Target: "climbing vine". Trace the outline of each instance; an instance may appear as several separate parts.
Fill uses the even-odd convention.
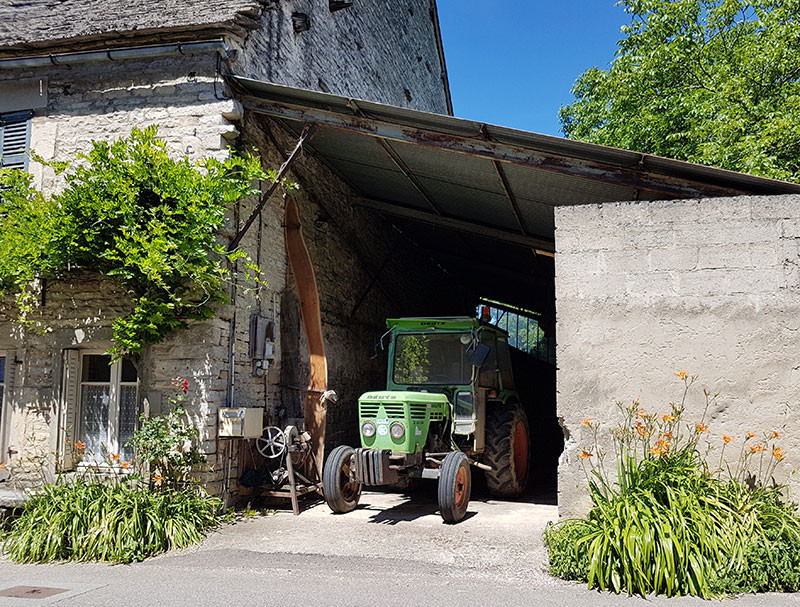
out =
[[[132,299],[133,311],[113,321],[114,356],[140,352],[146,344],[160,342],[170,331],[187,326],[188,320],[210,318],[215,303],[224,301],[229,263],[246,256],[240,251],[228,253],[217,237],[225,222],[226,209],[241,198],[260,192],[252,185],[257,181],[276,181],[276,172],[263,170],[259,158],[252,154],[232,155],[226,160],[205,159],[199,162],[171,158],[155,127],[133,130],[130,136],[113,142],[93,142],[90,152],[69,163],[37,161],[49,166],[65,178],[66,186],[61,192],[47,197],[35,188],[30,174],[17,170],[0,170],[0,295],[15,295],[20,321],[30,325],[36,280],[62,278],[72,270],[96,271],[118,282]],[[243,263],[250,277],[258,281],[259,268],[247,260]],[[285,181],[284,188],[297,187]]]

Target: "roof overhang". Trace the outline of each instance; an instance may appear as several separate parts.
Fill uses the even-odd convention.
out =
[[[484,265],[484,275],[500,282],[542,275],[541,264],[530,259],[554,253],[554,208],[558,206],[636,200],[693,199],[727,196],[800,193],[800,185],[670,159],[440,115],[231,76],[232,88],[246,109],[273,118],[291,135],[298,135],[307,124],[320,125],[307,146],[352,188],[360,205],[388,217],[443,259],[454,258],[453,264],[469,270]]]

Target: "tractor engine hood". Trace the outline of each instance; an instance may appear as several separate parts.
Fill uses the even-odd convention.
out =
[[[411,453],[422,451],[428,436],[430,424],[448,419],[450,415],[450,403],[444,394],[409,391],[377,391],[363,394],[359,399],[359,424],[361,431],[361,442],[363,448],[388,449],[398,453]]]

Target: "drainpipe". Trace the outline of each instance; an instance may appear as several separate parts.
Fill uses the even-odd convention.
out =
[[[228,47],[222,39],[215,40],[121,48],[92,51],[64,53],[4,59],[0,59],[0,70],[46,67],[51,66],[70,66],[105,61],[114,61],[130,59],[138,59],[217,52],[227,59],[235,59],[236,51]]]

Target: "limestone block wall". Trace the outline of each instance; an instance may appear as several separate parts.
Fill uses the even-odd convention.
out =
[[[233,122],[242,116],[238,103],[223,96],[214,54],[140,61],[104,62],[81,66],[0,72],[0,97],[6,80],[10,88],[17,79],[41,78],[46,85],[48,106],[36,109],[32,120],[31,149],[47,160],[66,160],[88,151],[92,140],[109,140],[130,134],[131,128],[157,124],[172,153],[198,160],[204,157],[225,157],[238,132]],[[35,481],[39,472],[25,463],[55,452],[61,369],[61,350],[70,346],[101,351],[111,346],[111,321],[131,309],[129,300],[113,283],[92,275],[78,274],[66,281],[45,284],[45,297],[37,304],[34,314],[45,334],[15,324],[16,312],[12,302],[5,300],[0,308],[0,348],[14,350],[18,362],[14,386],[9,395],[11,405],[3,421],[6,444],[12,451],[10,459],[23,481]],[[221,306],[216,318],[172,335],[166,342],[144,353],[138,361],[142,407],[146,398],[155,412],[159,411],[171,391],[170,379],[178,375],[190,379],[188,410],[202,431],[203,447],[210,456],[208,482],[222,480],[216,466],[216,409],[226,401],[228,338],[233,306]],[[63,180],[50,169],[32,162],[30,166],[37,186],[49,193],[63,187]],[[229,230],[233,228],[235,220],[232,209]],[[0,461],[8,461],[9,453],[2,453]]]
[[[577,457],[578,449],[592,443],[589,429],[579,423],[588,416],[602,422],[601,436],[617,422],[615,402],[637,400],[650,412],[666,412],[670,402],[680,398],[683,384],[673,374],[683,369],[700,377],[688,398],[687,417],[698,420],[704,408],[703,387],[720,396],[708,413],[711,444],[719,447],[722,433],[735,436],[736,455],[746,432],[778,431],[788,456],[778,470],[778,482],[790,481],[789,473],[800,464],[800,205],[799,196],[776,196],[601,204],[556,208],[556,256],[558,408],[567,441],[559,467],[559,510],[562,517],[585,513],[588,504],[583,473]],[[791,485],[795,497],[800,486],[792,476]]]
[[[446,81],[438,47],[433,2],[429,0],[405,0],[401,2],[356,2],[349,8],[331,13],[327,2],[312,0],[291,0],[274,3],[264,10],[261,17],[261,28],[251,33],[243,44],[241,55],[233,69],[237,74],[281,84],[440,113],[449,113]],[[298,33],[294,32],[292,16],[299,13],[308,16],[311,29]]]

